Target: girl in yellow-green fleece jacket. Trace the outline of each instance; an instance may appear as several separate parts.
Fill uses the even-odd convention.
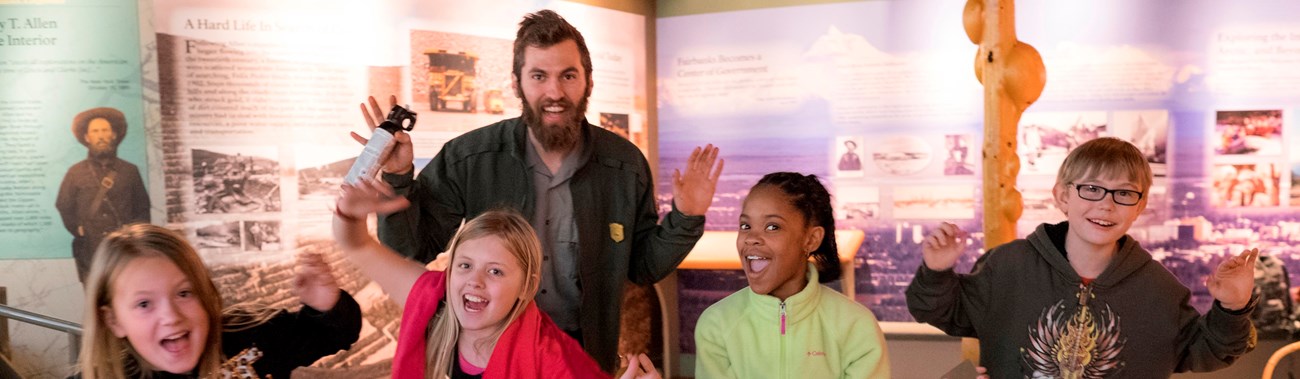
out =
[[[841,273],[834,233],[835,228],[829,194],[814,175],[780,172],[766,175],[751,190],[744,202],[739,221],[737,248],[749,286],[711,306],[702,314],[695,328],[697,355],[695,375],[700,378],[889,378],[890,370],[883,335],[874,316],[867,308],[820,284],[838,279]]]

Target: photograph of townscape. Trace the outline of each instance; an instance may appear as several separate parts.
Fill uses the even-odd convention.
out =
[[[870,136],[839,136],[829,140],[784,140],[785,147],[757,157],[742,151],[730,155],[706,222],[706,230],[734,230],[743,201],[750,188],[766,173],[790,170],[819,176],[835,200],[837,229],[859,229],[866,237],[854,260],[856,300],[865,305],[882,321],[912,322],[903,293],[920,263],[920,240],[940,222],[952,222],[972,232],[967,250],[956,270],[966,273],[983,250],[983,234],[978,232],[983,213],[978,186],[958,176],[925,177],[902,183],[836,175],[836,164],[846,141],[860,139],[866,144],[883,138]],[[1192,290],[1192,306],[1204,312],[1214,301],[1204,286],[1204,278],[1220,261],[1245,249],[1258,247],[1269,259],[1260,265],[1286,266],[1287,272],[1300,272],[1300,212],[1281,203],[1290,197],[1279,191],[1285,183],[1294,194],[1294,174],[1283,172],[1282,164],[1213,164],[1203,176],[1175,175],[1157,177],[1147,195],[1148,207],[1128,232]],[[694,351],[691,330],[700,312],[718,300],[748,285],[741,271],[711,270],[680,270],[679,283],[683,351]],[[1079,139],[1071,136],[1069,141],[1052,142],[1024,153],[1042,152],[1039,165],[1050,161],[1054,168],[1033,176],[1022,172],[1020,180],[1025,209],[1018,227],[1021,238],[1043,222],[1057,223],[1065,219],[1052,201],[1055,168]],[[1156,142],[1148,160],[1182,162],[1214,161],[1204,150],[1178,149],[1179,140],[1163,144]],[[660,172],[683,166],[690,144],[661,145]],[[1096,138],[1107,119],[1076,116],[1056,118],[1070,121],[1085,137]],[[659,181],[660,210],[666,210],[672,193],[667,182]],[[1153,125],[1161,120],[1154,112],[1139,112],[1144,123]],[[1274,333],[1290,333],[1294,323],[1279,323],[1272,329]],[[1258,193],[1241,180],[1261,176]],[[820,153],[827,145],[837,147],[836,154]],[[1223,189],[1225,180],[1238,180],[1231,190]],[[709,142],[725,146],[736,142],[717,139]],[[918,143],[898,150],[920,150]],[[779,143],[746,139],[759,145]],[[863,165],[873,164],[869,154]],[[913,170],[902,165],[894,165],[901,170]],[[828,168],[824,171],[808,170],[816,167]],[[930,164],[944,165],[941,158]],[[1121,130],[1132,136],[1128,126]],[[1173,152],[1162,158],[1159,152]]]

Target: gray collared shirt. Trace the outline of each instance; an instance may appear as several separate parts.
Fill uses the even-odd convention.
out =
[[[550,316],[557,326],[566,331],[575,331],[580,329],[579,309],[581,301],[578,273],[579,245],[577,225],[575,221],[572,194],[569,186],[570,180],[576,171],[586,163],[584,157],[581,143],[564,158],[558,171],[552,174],[531,142],[525,142],[527,165],[531,173],[536,202],[535,211],[530,220],[531,225],[537,232],[543,252],[539,290],[535,299],[539,307]]]

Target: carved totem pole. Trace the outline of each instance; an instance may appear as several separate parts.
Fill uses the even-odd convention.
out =
[[[1015,31],[1014,0],[967,0],[963,14],[964,28],[971,42],[978,46],[974,64],[975,75],[984,87],[983,193],[983,224],[986,250],[1016,239],[1016,223],[1022,212],[1022,198],[1015,186],[1020,164],[1016,152],[1017,146],[1018,122],[1025,109],[1038,99],[1044,87],[1046,78],[1045,69],[1040,55],[1035,48],[1018,40]],[[974,339],[964,339],[963,344],[963,357],[978,363],[978,345]]]

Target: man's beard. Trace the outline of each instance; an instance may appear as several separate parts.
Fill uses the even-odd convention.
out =
[[[112,158],[116,157],[116,146],[110,143],[95,143],[88,146],[90,156],[97,159]]]
[[[584,96],[575,108],[571,102],[566,99],[558,101],[546,101],[535,107],[525,98],[521,97],[523,104],[523,116],[525,123],[530,129],[538,141],[546,151],[568,151],[577,145],[578,141],[581,137],[581,127],[588,105],[588,95]],[[573,118],[563,121],[557,125],[544,125],[541,117],[542,109],[549,105],[559,105],[574,113]]]

